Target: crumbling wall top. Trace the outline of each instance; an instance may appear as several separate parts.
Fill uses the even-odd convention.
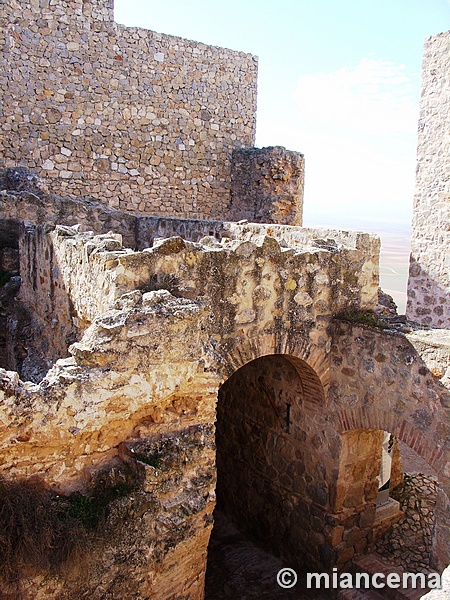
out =
[[[88,24],[96,22],[112,22],[114,18],[114,0],[27,0],[19,2],[16,0],[6,0],[2,4],[8,4],[14,9],[18,9],[17,18],[26,18],[33,20],[38,17],[42,20],[58,21],[66,24],[70,21],[74,21],[88,28]]]

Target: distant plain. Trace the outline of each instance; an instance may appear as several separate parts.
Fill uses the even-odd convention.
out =
[[[411,231],[409,226],[401,227],[399,226],[395,228],[375,231],[380,235],[382,243],[380,257],[380,284],[383,290],[391,295],[397,304],[399,314],[404,314],[406,305],[406,290],[408,275],[410,248]]]

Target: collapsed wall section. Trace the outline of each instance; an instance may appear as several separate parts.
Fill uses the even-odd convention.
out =
[[[77,339],[81,324],[77,317],[55,253],[52,239],[49,233],[49,227],[45,225],[35,225],[28,222],[20,224],[19,248],[20,260],[20,288],[10,307],[10,317],[8,321],[8,329],[14,352],[14,362],[7,367],[19,372],[23,380],[40,381],[58,358],[68,356],[68,346]]]
[[[379,238],[370,234],[253,223],[138,216],[88,200],[63,198],[43,192],[35,176],[25,169],[0,170],[0,210],[0,266],[9,281],[0,284],[2,335],[0,335],[0,367],[19,372],[23,380],[40,381],[57,359],[67,356],[69,345],[74,342],[96,317],[112,306],[120,294],[138,288],[143,291],[167,286],[191,297],[216,298],[216,305],[237,312],[231,319],[252,326],[261,314],[267,317],[274,294],[284,286],[292,298],[279,301],[278,324],[287,329],[293,318],[317,340],[321,336],[314,328],[314,319],[319,318],[322,331],[332,314],[348,306],[375,309],[378,293],[378,264]],[[232,269],[224,271],[220,258],[242,246],[243,257],[258,254],[255,274],[250,267],[248,273],[271,281],[269,288],[264,281],[242,289],[241,298],[232,294],[224,303],[218,282],[208,285],[211,269],[234,281],[237,273]],[[286,264],[280,277],[270,273],[272,263],[277,271]],[[292,260],[296,269],[289,276]],[[76,235],[83,229],[92,233]]]
[[[289,151],[282,147],[268,147],[266,148],[237,149],[233,151],[231,191],[231,202],[229,219],[238,221],[244,219],[252,222],[302,225],[304,181],[304,156],[298,152]]]
[[[409,273],[407,314],[409,318],[422,324],[445,328],[450,328],[450,264],[448,258],[448,249],[450,245],[450,235],[448,225],[450,221],[450,166],[447,139],[450,134],[450,78],[449,74],[450,48],[450,31],[427,38],[424,49],[417,157],[416,188],[414,203],[410,269]]]
[[[296,343],[320,372],[324,371],[318,362],[329,346],[328,327],[334,309],[359,300],[348,285],[354,275],[345,273],[347,260],[359,253],[355,248],[322,248],[311,241],[295,248],[284,248],[256,224],[243,240],[205,238],[200,242],[187,242],[178,237],[157,241],[152,248],[139,252],[122,249],[117,237],[77,232],[76,228],[60,226],[46,237],[52,242],[53,262],[78,314],[95,319],[80,341],[72,345],[69,358],[58,361],[39,385],[22,384],[15,373],[0,371],[2,475],[11,479],[45,473],[46,482],[64,497],[75,490],[91,494],[90,481],[104,467],[111,478],[127,465],[140,472],[136,486],[113,507],[107,524],[113,538],[107,548],[88,554],[94,569],[87,579],[69,583],[98,597],[101,589],[113,590],[117,597],[124,597],[119,583],[141,591],[135,596],[168,598],[196,587],[192,597],[201,600],[207,541],[212,524],[210,516],[214,503],[214,457],[213,426],[221,370],[245,354],[246,341],[261,354],[266,354],[256,341],[263,337],[271,353]],[[57,593],[44,587],[49,583],[35,579],[29,588],[55,598]],[[42,290],[48,290],[47,280],[42,281]],[[139,564],[131,557],[142,556]],[[310,347],[321,348],[317,355]],[[108,579],[117,572],[117,581]]]
[[[36,224],[69,225],[80,225],[82,231],[91,230],[98,234],[112,231],[121,235],[124,247],[141,250],[152,246],[155,239],[178,236],[190,241],[198,241],[205,236],[212,236],[219,240],[223,238],[249,240],[260,235],[269,235],[276,238],[283,247],[298,247],[316,241],[318,246],[336,251],[341,246],[361,251],[366,256],[364,272],[369,275],[367,279],[378,277],[378,261],[380,242],[377,236],[355,231],[346,231],[324,228],[310,228],[272,223],[232,222],[225,219],[211,219],[183,218],[138,215],[112,208],[104,203],[88,198],[69,198],[47,193],[44,180],[35,181],[35,175],[24,168],[0,169],[0,219],[7,221],[26,221]]]
[[[373,236],[335,232],[336,240],[317,237],[320,232],[276,225],[269,236],[265,225],[233,224],[229,231],[240,239],[207,237],[192,243],[177,237],[156,241],[153,247],[140,252],[122,249],[118,237],[77,232],[77,228],[59,227],[50,234],[55,262],[78,313],[95,320],[69,351],[71,357],[58,361],[38,386],[20,382],[17,374],[0,371],[1,473],[7,478],[20,478],[45,473],[46,482],[64,497],[75,491],[89,494],[93,479],[117,481],[117,477],[128,466],[136,475],[133,489],[111,504],[107,525],[111,538],[97,550],[87,548],[94,571],[66,586],[80,586],[73,598],[92,590],[92,597],[100,599],[105,590],[120,598],[126,585],[139,598],[157,597],[163,599],[192,592],[192,599],[201,600],[206,552],[214,500],[214,426],[218,388],[224,379],[252,360],[272,354],[284,354],[294,367],[297,359],[304,360],[318,376],[325,394],[317,402],[307,393],[311,382],[303,368],[298,408],[293,400],[290,422],[282,420],[302,440],[309,440],[304,462],[311,466],[310,453],[318,458],[313,478],[292,478],[305,489],[306,511],[293,513],[305,518],[292,533],[300,547],[303,542],[302,531],[308,533],[315,560],[322,565],[346,565],[355,552],[363,551],[370,536],[375,507],[352,503],[339,511],[336,464],[342,447],[339,434],[352,429],[371,428],[391,431],[431,461],[448,488],[447,416],[441,407],[448,405],[448,389],[432,377],[404,336],[341,323],[334,332],[331,326],[335,312],[362,301],[357,281],[378,242]],[[53,580],[34,579],[29,590],[44,590],[40,597],[57,597]],[[291,397],[280,395],[275,373],[262,389],[274,388],[286,407]],[[293,393],[292,377],[287,373],[287,392]],[[96,476],[105,468],[105,479]]]
[[[18,578],[12,581],[3,567],[0,577],[2,591],[24,591],[37,599],[62,597],[79,598],[86,594],[98,600],[108,594],[115,598],[174,598],[183,592],[194,600],[203,599],[204,567],[214,501],[214,404],[218,386],[217,375],[205,371],[199,332],[204,330],[204,313],[197,303],[169,297],[159,303],[146,302],[141,294],[134,294],[134,304],[126,297],[120,308],[103,315],[73,352],[78,356],[59,361],[40,385],[23,384],[15,373],[0,370],[1,458],[0,488],[3,502],[5,498],[4,480],[16,480],[15,489],[29,497],[32,508],[38,488],[46,490],[49,501],[41,509],[50,520],[43,529],[16,498],[12,518],[16,524],[22,515],[34,532],[33,540],[44,553],[38,561],[26,554],[26,568],[13,557],[12,562]],[[93,512],[98,515],[99,502],[104,505],[104,522],[94,526],[84,521],[82,528],[71,526],[74,510],[79,520]],[[71,572],[68,578],[55,557],[61,547],[73,549],[75,536],[81,537],[77,555],[69,554],[65,561]],[[47,540],[61,526],[69,530],[65,540]],[[34,485],[23,480],[33,475]],[[17,545],[17,538],[8,541]],[[4,554],[0,562],[5,567]]]
[[[160,215],[193,216],[205,218],[222,217],[230,202],[231,155],[232,149],[253,146],[255,133],[257,60],[254,56],[136,28],[127,28],[113,22],[111,1],[82,2],[78,0],[50,2],[8,0],[2,3],[0,22],[0,85],[2,100],[0,118],[0,167],[29,166],[50,179],[55,192],[72,196],[93,196],[102,198],[114,207]]]

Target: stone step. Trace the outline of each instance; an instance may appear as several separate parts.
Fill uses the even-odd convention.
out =
[[[338,600],[384,600],[384,597],[377,592],[373,590],[344,589],[339,592],[338,596]]]
[[[367,573],[371,576],[377,573],[381,573],[387,576],[392,573],[397,573],[402,578],[405,569],[401,567],[389,564],[374,554],[370,554],[358,558],[353,561],[353,572]],[[418,600],[429,591],[428,588],[423,588],[419,587],[415,589],[411,587],[411,580],[408,581],[410,587],[406,588],[401,587],[397,588],[391,588],[387,586],[377,591],[383,598],[390,600]],[[365,594],[367,590],[362,590]]]

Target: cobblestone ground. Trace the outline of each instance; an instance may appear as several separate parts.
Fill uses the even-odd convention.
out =
[[[392,497],[400,502],[400,508],[404,511],[404,515],[376,544],[376,553],[393,564],[405,567],[410,571],[418,571],[433,569],[432,558],[432,540],[435,517],[434,513],[437,491],[437,473],[413,451],[404,444],[399,444],[402,460],[402,464],[405,477],[404,483],[399,486],[392,493]]]
[[[278,571],[287,566],[279,559],[261,550],[241,534],[221,512],[215,511],[215,525],[211,539],[208,554],[208,565],[206,577],[206,593],[205,600],[328,600],[334,597],[319,590],[307,590],[305,586],[306,577],[299,573],[298,581],[295,587],[289,590],[280,588],[276,580]]]

